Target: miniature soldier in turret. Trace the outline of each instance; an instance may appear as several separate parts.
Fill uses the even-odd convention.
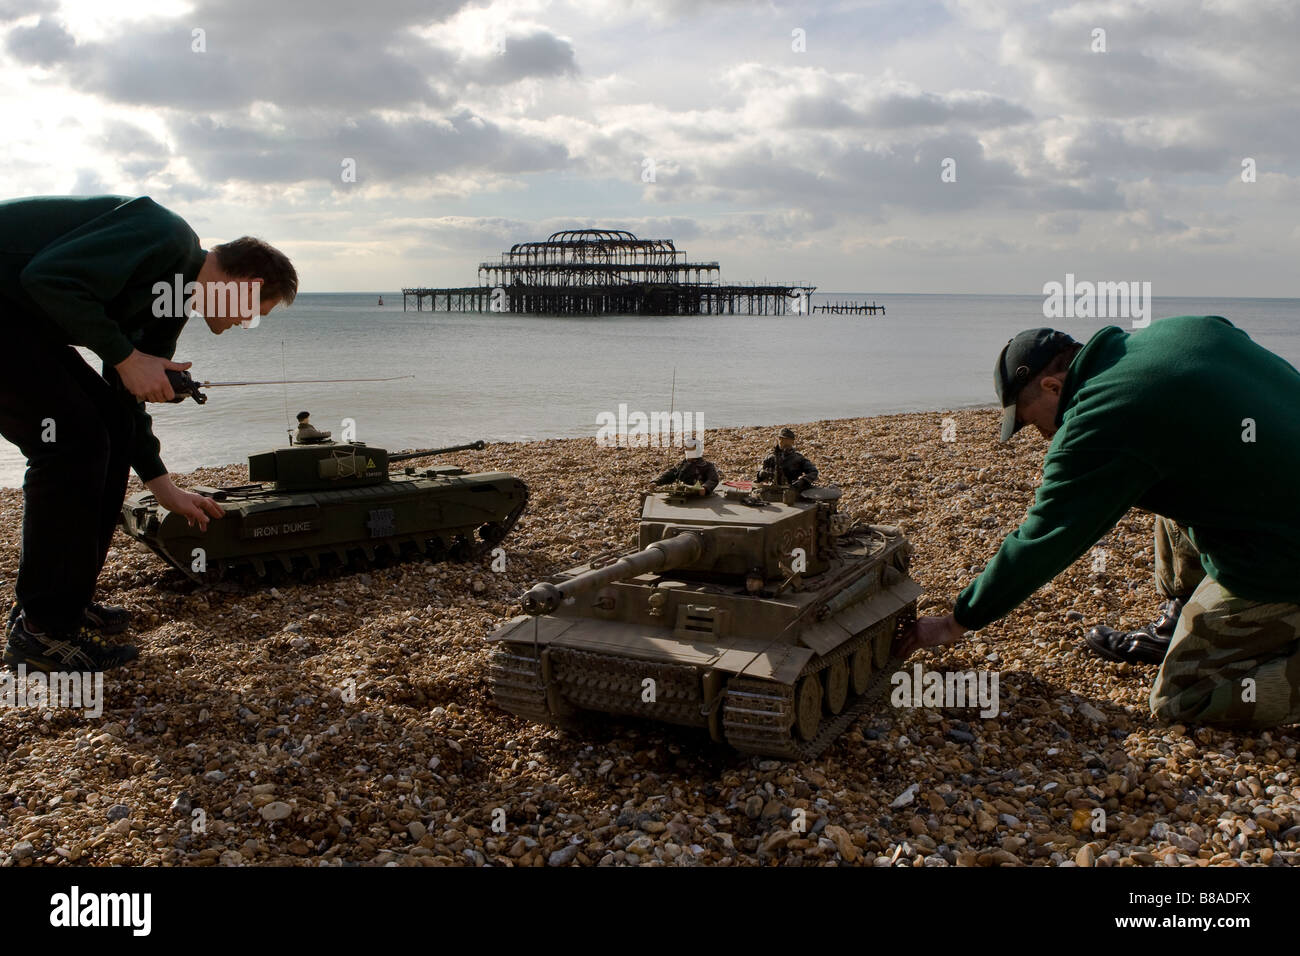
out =
[[[756,480],[762,482],[769,482],[775,479],[779,461],[781,473],[789,484],[798,491],[811,487],[818,477],[818,469],[805,457],[794,449],[795,435],[792,429],[787,427],[780,430],[777,443],[772,452],[763,462]]]
[[[683,444],[684,458],[680,463],[668,469],[653,482],[656,486],[679,482],[689,485],[701,484],[699,495],[704,496],[712,493],[720,481],[718,470],[714,464],[704,459],[698,438],[685,438]]]
[[[322,443],[330,438],[331,432],[317,429],[309,422],[309,411],[300,411],[296,416],[298,423],[297,432],[295,440],[297,444],[311,444]]]

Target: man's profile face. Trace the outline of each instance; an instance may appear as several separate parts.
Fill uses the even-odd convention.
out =
[[[778,439],[779,445],[783,450],[789,450],[793,448],[794,444],[794,440],[787,437],[781,437]]]
[[[238,307],[232,307],[229,297],[222,295],[219,290],[215,289],[210,293],[205,289],[205,297],[195,297],[194,304],[203,314],[204,319],[211,332],[218,335],[228,329],[241,324],[250,317],[239,314]],[[259,296],[256,300],[259,304],[258,314],[265,317],[279,302],[279,298],[263,299]],[[221,280],[217,283],[235,281],[247,281],[255,283],[259,293],[262,279],[252,280]],[[205,298],[217,306],[213,309],[207,308],[201,298]]]
[[[1057,431],[1056,418],[1059,403],[1061,379],[1053,377],[1045,377],[1041,380],[1039,389],[1025,389],[1036,393],[1031,399],[1023,392],[1017,402],[1017,422],[1023,425],[1034,425],[1043,437],[1051,439]]]

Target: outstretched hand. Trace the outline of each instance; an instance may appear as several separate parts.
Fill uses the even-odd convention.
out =
[[[927,616],[919,618],[905,630],[896,645],[896,655],[905,659],[917,650],[957,643],[967,631],[956,620],[952,614],[942,616]]]
[[[171,481],[169,476],[165,475],[145,483],[154,496],[159,506],[167,511],[181,515],[191,527],[198,525],[200,531],[206,531],[210,518],[224,518],[224,511],[217,502],[208,497],[180,489]]]

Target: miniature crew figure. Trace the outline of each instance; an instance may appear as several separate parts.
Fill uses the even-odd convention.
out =
[[[295,440],[297,444],[309,444],[322,443],[330,438],[331,432],[317,429],[309,422],[309,411],[300,411],[296,416],[298,424]]]
[[[818,469],[805,457],[794,449],[795,434],[791,428],[781,428],[778,437],[778,442],[773,451],[763,462],[756,480],[762,482],[774,481],[779,460],[780,470],[786,480],[794,489],[801,490],[811,487],[818,477]]]
[[[701,484],[699,496],[710,495],[719,483],[719,474],[714,464],[704,459],[699,438],[685,438],[683,445],[684,457],[680,463],[670,468],[654,481],[655,486],[679,482],[689,485]]]

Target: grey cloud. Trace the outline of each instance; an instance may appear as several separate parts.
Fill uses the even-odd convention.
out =
[[[1039,216],[1037,222],[1040,229],[1045,232],[1052,235],[1072,235],[1078,233],[1084,219],[1080,214],[1073,212],[1058,212]]]
[[[222,1],[201,3],[194,11],[167,24],[121,33],[107,42],[82,44],[69,64],[66,79],[80,92],[101,94],[115,101],[195,111],[233,110],[260,101],[285,109],[357,111],[414,106],[450,107],[466,83],[501,85],[536,76],[547,77],[576,72],[576,58],[570,43],[540,29],[509,38],[506,55],[465,58],[464,52],[441,47],[437,33],[424,40],[412,30],[436,24],[466,5],[463,1],[436,3],[396,0],[263,3]],[[53,33],[48,36],[20,35],[18,56],[51,58],[60,48]],[[193,51],[191,32],[204,29],[205,51]]]
[[[1109,171],[1180,173],[1197,172],[1222,172],[1231,166],[1233,159],[1226,145],[1218,140],[1208,143],[1190,142],[1165,145],[1152,141],[1151,135],[1135,132],[1127,136],[1121,124],[1113,121],[1094,121],[1079,130],[1065,153],[1066,160],[1084,164],[1089,170],[1100,169]]]
[[[244,179],[263,182],[327,181],[341,186],[341,163],[346,157],[356,160],[358,184],[382,180],[394,182],[416,180],[462,168],[509,174],[559,168],[568,160],[564,146],[533,136],[515,133],[462,109],[442,122],[410,118],[390,123],[369,115],[342,127],[325,121],[304,127],[289,136],[258,127],[220,123],[207,117],[197,117],[182,125],[178,134],[186,156],[205,179],[219,181]]]
[[[866,121],[869,125],[882,128],[903,128],[915,126],[931,126],[970,123],[986,127],[996,127],[1026,122],[1034,118],[1030,111],[1001,97],[986,93],[958,93],[946,95],[923,92],[912,94],[891,94],[876,100],[866,112]]]
[[[548,32],[534,31],[525,35],[507,35],[504,41],[504,52],[498,54],[489,52],[484,56],[469,61],[460,72],[466,80],[485,85],[509,84],[525,78],[572,75],[578,72],[575,54],[572,45]]]
[[[69,195],[100,195],[112,192],[93,169],[78,169],[76,179],[69,191]]]
[[[169,151],[167,146],[142,127],[119,121],[111,121],[105,125],[103,134],[99,138],[100,145],[109,152],[115,154],[164,154]]]
[[[55,0],[0,0],[0,23],[8,22],[29,16],[39,14],[52,13],[56,8]]]
[[[30,65],[47,67],[68,60],[76,46],[74,38],[56,21],[43,18],[31,27],[19,26],[10,31],[6,40],[6,49],[17,61]]]
[[[849,91],[837,83],[824,92],[800,94],[788,100],[784,113],[783,125],[799,128],[868,128],[889,130],[967,124],[990,128],[1020,124],[1033,120],[1033,115],[1028,109],[1004,98],[981,92],[957,92],[948,94],[891,91],[876,97],[860,108],[849,104]]]

